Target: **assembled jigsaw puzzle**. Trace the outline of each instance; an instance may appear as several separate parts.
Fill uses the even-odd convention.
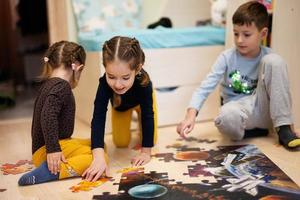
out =
[[[138,168],[135,170],[123,170],[119,182],[116,178],[114,185],[118,188],[114,194],[107,192],[98,195],[94,195],[93,199],[156,199],[165,200],[170,199],[174,200],[205,199],[215,200],[230,199],[260,199],[265,200],[276,199],[300,199],[300,188],[283,172],[254,145],[224,146],[220,146],[214,149],[207,150],[196,147],[187,147],[191,145],[181,144],[180,140],[176,143],[165,148],[171,152],[154,154],[151,162],[143,168]],[[215,141],[204,140],[200,142],[210,144]],[[200,146],[198,141],[190,140],[189,142],[194,141]],[[171,149],[175,150],[173,153]]]

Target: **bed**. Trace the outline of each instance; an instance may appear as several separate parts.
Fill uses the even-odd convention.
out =
[[[184,28],[167,28],[160,26],[154,29],[130,29],[105,33],[90,32],[78,34],[78,42],[84,46],[86,50],[91,51],[101,51],[101,47],[103,46],[104,42],[108,40],[112,37],[118,35],[132,37],[138,39],[143,49],[151,49],[174,48],[188,47],[199,46],[207,46],[224,45],[225,36],[225,32],[224,28],[209,26],[190,27]]]
[[[103,74],[104,70],[101,64],[101,47],[104,42],[113,36],[118,35],[128,36],[137,38],[145,52],[146,56],[145,68],[149,73],[155,88],[158,107],[158,126],[175,125],[184,118],[185,112],[192,94],[195,89],[205,77],[218,55],[224,50],[225,30],[222,28],[210,26],[184,28],[183,27],[167,28],[159,27],[155,29],[124,29],[120,31],[82,31],[77,33],[77,41],[84,46],[88,53],[87,67],[82,76],[79,86],[75,91],[75,95],[77,104],[77,117],[89,123],[91,119],[93,108],[93,102],[95,95],[99,76]],[[198,121],[211,120],[216,116],[220,104],[218,91],[210,95],[199,115]],[[108,119],[106,132],[110,132],[110,123]]]

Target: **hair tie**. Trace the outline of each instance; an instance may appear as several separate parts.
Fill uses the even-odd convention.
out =
[[[49,60],[49,58],[48,57],[44,57],[44,61],[46,64]]]

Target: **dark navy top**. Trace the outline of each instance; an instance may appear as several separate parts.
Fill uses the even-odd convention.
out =
[[[153,147],[154,133],[154,121],[153,98],[152,94],[153,92],[152,82],[151,81],[145,86],[141,86],[139,78],[136,77],[133,86],[124,94],[120,95],[121,99],[121,104],[113,109],[120,111],[125,111],[138,105],[140,105],[141,111],[142,134],[143,132],[142,141],[142,147]],[[112,100],[114,92],[108,84],[106,78],[106,73],[99,79],[99,85],[97,91],[96,97],[94,103],[94,107],[93,118],[91,124],[91,133],[92,149],[97,148],[104,148],[104,137],[106,116],[108,103],[110,99],[113,106],[113,102]]]

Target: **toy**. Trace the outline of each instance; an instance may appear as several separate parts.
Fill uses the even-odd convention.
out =
[[[211,2],[211,21],[212,25],[216,26],[225,27],[226,23],[226,19],[227,5],[227,0],[210,0]]]

